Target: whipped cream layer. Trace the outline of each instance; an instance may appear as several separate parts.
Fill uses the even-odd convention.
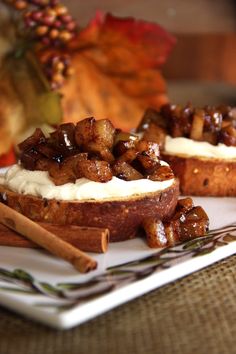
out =
[[[228,146],[224,144],[213,145],[207,142],[197,141],[187,138],[181,137],[173,138],[167,135],[165,142],[165,153],[172,155],[176,155],[179,156],[184,155],[184,156],[213,158],[224,159],[236,159],[236,147],[232,146]]]
[[[107,199],[128,197],[152,192],[161,191],[169,187],[174,183],[174,179],[172,179],[160,182],[147,179],[143,179],[130,181],[125,181],[118,178],[114,177],[109,182],[103,183],[96,182],[83,178],[77,179],[75,183],[68,183],[57,187],[50,178],[47,171],[31,171],[24,169],[19,165],[13,165],[5,174],[0,176],[0,184],[17,193],[26,194],[49,199],[66,200],[75,200],[79,201],[92,199],[95,200],[103,200]]]

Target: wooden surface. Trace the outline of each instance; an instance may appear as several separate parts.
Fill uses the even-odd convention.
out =
[[[232,84],[236,84],[236,33],[219,33],[211,34],[176,34],[178,42],[164,67],[164,74],[167,79],[184,80],[182,79],[197,80],[202,80],[220,82],[226,82]]]
[[[223,103],[234,106],[236,105],[236,88],[234,85],[230,85],[226,83],[208,82],[185,80],[186,81],[180,80],[168,80],[168,94],[170,101],[174,103],[185,104],[190,101],[194,106],[214,105],[218,105]]]
[[[129,0],[91,0],[85,1],[63,0],[67,5],[81,26],[85,26],[94,15],[97,9],[110,12],[116,15],[124,17],[131,16],[158,23],[171,32],[176,35],[178,42],[167,63],[164,69],[164,74],[167,79],[182,80],[200,80],[218,82],[225,82],[236,85],[236,2],[232,0],[200,0],[196,1],[168,0],[163,1],[147,0]]]
[[[163,1],[151,0],[89,0],[63,0],[63,2],[69,6],[74,16],[78,19],[80,24],[84,26],[94,14],[97,9],[111,12],[116,15],[123,16],[132,16],[159,23],[165,28],[172,32],[185,33],[227,32],[233,32],[236,28],[235,10],[236,6],[233,0],[188,0],[167,0]]]

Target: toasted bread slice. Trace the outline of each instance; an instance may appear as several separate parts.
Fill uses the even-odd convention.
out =
[[[229,160],[210,158],[176,156],[163,153],[163,159],[169,163],[176,176],[180,179],[180,190],[182,194],[187,195],[210,196],[236,196],[236,160]]]
[[[161,220],[166,220],[170,218],[174,212],[176,206],[179,193],[179,183],[177,179],[170,187],[164,190],[151,193],[142,194],[127,198],[122,198],[118,200],[113,199],[104,201],[96,201],[92,200],[82,201],[62,201],[53,199],[49,200],[29,195],[20,194],[9,190],[0,185],[0,198],[4,203],[35,221],[54,223],[65,225],[73,225],[93,227],[104,227],[110,229],[111,241],[120,241],[133,238],[137,236],[143,220],[148,217],[155,217]]]

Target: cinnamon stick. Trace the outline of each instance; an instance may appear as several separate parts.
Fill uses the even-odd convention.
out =
[[[108,250],[109,235],[109,229],[90,227],[82,227],[71,225],[59,225],[47,223],[37,223],[42,227],[51,232],[58,237],[85,252],[104,253]],[[20,247],[31,248],[40,248],[40,246],[32,241],[25,238],[15,231],[12,230],[0,223],[0,246]]]
[[[56,236],[51,232],[45,229],[36,223],[14,210],[4,204],[0,203],[0,222],[11,229],[17,232],[39,245],[43,248],[47,250],[51,253],[69,262],[81,273],[85,273],[91,270],[96,269],[97,265],[96,261],[85,253],[66,242]]]

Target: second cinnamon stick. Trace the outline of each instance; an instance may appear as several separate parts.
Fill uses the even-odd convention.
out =
[[[96,260],[91,257],[84,252],[75,247],[59,238],[49,231],[43,228],[38,224],[4,204],[0,202],[0,222],[6,226],[21,234],[25,237],[40,245],[44,249],[48,251],[52,254],[56,256],[65,260],[73,265],[75,269],[82,273],[88,272],[97,268],[97,264]]]
[[[107,251],[109,239],[109,229],[90,227],[82,227],[71,225],[60,225],[45,223],[37,223],[42,227],[51,232],[61,239],[86,252],[103,253]],[[23,237],[19,234],[0,223],[0,245],[3,246],[19,247],[34,248],[39,248],[40,246],[34,243],[34,242]]]

